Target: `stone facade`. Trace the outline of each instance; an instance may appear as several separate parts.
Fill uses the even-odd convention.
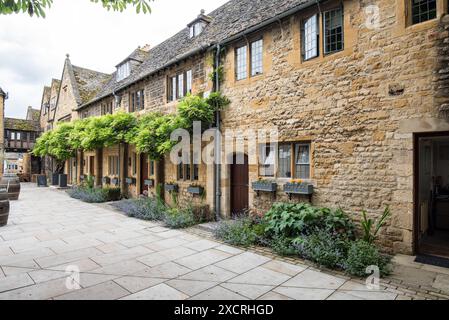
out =
[[[449,23],[447,1],[437,0],[437,18],[411,26],[408,0],[347,1],[326,1],[318,6],[310,1],[301,1],[310,4],[307,8],[276,20],[226,42],[226,35],[232,36],[231,30],[222,30],[223,35],[208,42],[211,50],[214,42],[225,41],[223,58],[224,78],[220,89],[233,102],[222,114],[222,131],[273,128],[278,128],[280,143],[310,143],[310,179],[306,180],[315,187],[311,202],[318,206],[341,207],[358,219],[362,210],[367,210],[370,216],[377,216],[389,205],[393,214],[381,237],[382,245],[391,252],[413,253],[414,181],[413,169],[414,133],[449,131],[449,58]],[[76,89],[67,95],[75,98],[65,99],[60,96],[56,118],[61,119],[70,114],[71,119],[102,115],[102,105],[114,103],[113,111],[130,112],[130,93],[139,90],[144,90],[145,101],[143,110],[137,112],[137,116],[154,111],[169,113],[176,111],[177,102],[168,101],[169,78],[182,71],[193,70],[193,94],[211,92],[214,86],[208,76],[211,71],[212,50],[194,51],[176,56],[164,65],[158,61],[166,52],[157,47],[133,64],[133,70],[152,70],[144,76],[140,73],[116,84],[114,75],[97,74],[97,83],[104,81],[104,88],[85,101],[76,99]],[[134,166],[134,146],[122,145],[100,151],[79,153],[77,158],[78,174],[95,174],[97,186],[102,184],[101,177],[109,175],[109,155],[118,155],[120,159],[120,185],[124,193],[131,197],[137,197],[141,192],[141,156],[137,154]],[[302,60],[302,21],[312,15],[322,13],[342,6],[344,14],[344,50],[331,54],[324,54],[322,37],[324,30],[321,14],[319,24],[319,56],[306,61]],[[214,208],[214,166],[200,165],[198,181],[178,181],[178,170],[168,157],[156,164],[155,185],[172,182],[179,184],[178,202],[205,203]],[[263,38],[263,73],[236,82],[236,48]],[[290,199],[281,189],[291,178],[266,178],[278,182],[277,194],[256,193],[249,186],[248,203],[251,210],[263,214],[276,201],[309,201],[308,197],[294,196]],[[231,166],[221,165],[221,215],[227,217],[231,216]],[[188,193],[187,188],[193,183],[205,187],[205,198],[199,198]],[[249,164],[249,185],[261,177],[258,165]],[[275,14],[281,14],[278,8],[291,9],[299,1],[289,0],[278,4]],[[170,41],[182,47],[183,32],[161,44],[164,49]],[[379,21],[367,14],[374,8],[379,8]],[[126,185],[126,177],[135,177],[135,184]],[[237,5],[237,1],[231,1],[223,10]],[[248,24],[241,17],[242,26],[234,25],[236,29]],[[250,55],[248,50],[246,65],[251,65]],[[165,197],[170,204],[172,198],[166,192]],[[223,154],[224,159],[232,158],[232,154]],[[62,77],[70,80],[70,75]]]
[[[313,12],[305,11],[272,25],[259,35],[264,39],[264,75],[237,82],[233,76],[235,68],[234,46],[228,49],[224,63],[227,76],[222,90],[232,101],[231,107],[223,113],[223,129],[278,127],[280,142],[311,142],[311,181],[315,188],[312,203],[316,205],[340,207],[358,217],[365,208],[371,216],[378,216],[388,204],[394,214],[382,237],[382,244],[391,251],[412,253],[413,247],[413,132],[448,131],[449,119],[440,115],[448,103],[447,83],[448,17],[444,17],[412,26],[407,26],[403,0],[375,1],[380,9],[380,27],[372,29],[364,27],[366,6],[372,2],[344,1],[344,28],[345,50],[334,54],[319,57],[310,61],[302,61],[300,53],[300,20]],[[262,194],[258,196],[250,189],[249,201],[251,208],[261,213],[269,208],[274,200],[272,195]],[[280,189],[287,179],[276,179],[280,188],[275,201],[290,201]],[[257,166],[249,166],[250,182],[259,178]],[[229,190],[224,191],[223,211],[229,213]],[[438,18],[448,11],[443,1],[438,1]],[[229,172],[224,169],[222,179],[225,190],[228,184]],[[337,4],[330,3],[320,9],[328,10]]]

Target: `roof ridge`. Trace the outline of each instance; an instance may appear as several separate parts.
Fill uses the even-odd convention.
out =
[[[99,71],[87,68],[78,66],[72,64],[72,68],[74,69],[76,69],[74,68],[79,69],[91,72],[95,72],[95,73],[107,76],[111,76],[113,74],[110,74]]]

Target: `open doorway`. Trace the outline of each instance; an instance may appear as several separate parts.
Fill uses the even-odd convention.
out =
[[[417,135],[415,141],[416,160],[415,167],[415,216],[415,228],[416,250],[418,254],[422,254],[445,258],[449,258],[449,133],[431,133],[433,134]]]

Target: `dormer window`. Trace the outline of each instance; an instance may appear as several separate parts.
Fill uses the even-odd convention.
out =
[[[117,69],[116,80],[119,81],[120,81],[126,78],[130,75],[130,65],[129,61],[126,62],[118,66]]]
[[[201,34],[206,27],[210,22],[211,18],[205,15],[205,11],[201,9],[201,12],[199,16],[193,21],[189,24],[188,25],[190,34],[190,38],[193,38]]]

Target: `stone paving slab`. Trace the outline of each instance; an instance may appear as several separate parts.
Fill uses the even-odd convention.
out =
[[[373,299],[442,298],[441,290],[448,286],[449,274],[440,273],[436,276],[421,266],[423,273],[418,273],[425,281],[425,285],[433,289],[424,293],[386,283],[379,291],[368,290],[362,281],[356,281],[335,273],[322,271],[293,259],[280,259],[269,252],[236,248],[191,230],[171,230],[156,223],[128,218],[107,205],[88,204],[69,198],[64,192],[43,188],[37,188],[31,184],[23,184],[20,201],[11,202],[10,222],[6,227],[0,228],[0,299],[176,299],[211,300],[279,299],[283,300],[296,299]],[[79,284],[80,289],[74,289],[72,284]],[[81,273],[73,273],[74,269]]]

